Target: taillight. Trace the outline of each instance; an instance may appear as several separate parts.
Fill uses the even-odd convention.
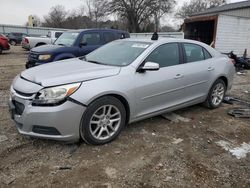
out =
[[[29,43],[29,41],[26,37],[24,40],[25,43]]]
[[[4,37],[0,37],[0,39],[4,40],[8,40],[8,39]]]

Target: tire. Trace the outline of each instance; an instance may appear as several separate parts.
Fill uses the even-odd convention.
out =
[[[2,54],[2,50],[3,52],[1,45],[0,47],[0,54]]]
[[[208,108],[213,109],[218,108],[222,104],[224,96],[225,96],[226,88],[225,82],[221,79],[219,79],[215,81],[210,90],[206,100],[204,103],[204,105]]]
[[[11,40],[10,43],[10,44],[14,46],[18,43],[14,40]]]
[[[126,119],[126,112],[125,108],[121,102],[117,98],[110,96],[106,96],[98,99],[91,103],[87,108],[83,116],[82,121],[80,127],[80,135],[83,140],[87,143],[93,145],[100,145],[105,144],[112,141],[117,138],[120,133],[125,125]]]

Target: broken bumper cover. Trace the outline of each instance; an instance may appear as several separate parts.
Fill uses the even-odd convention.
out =
[[[60,105],[56,106],[32,106],[32,101],[24,99],[14,96],[12,96],[9,101],[9,106],[11,117],[15,121],[17,130],[21,134],[29,136],[34,137],[64,141],[78,141],[80,137],[79,132],[79,127],[81,122],[81,118],[86,108],[86,107],[80,105],[70,101],[67,101]]]

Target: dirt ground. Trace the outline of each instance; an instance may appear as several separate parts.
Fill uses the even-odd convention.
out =
[[[117,140],[102,146],[89,146],[84,143],[76,144],[67,144],[54,141],[35,139],[30,139],[19,134],[16,129],[14,123],[9,117],[7,103],[9,93],[8,91],[13,78],[23,70],[28,52],[18,47],[11,47],[11,51],[0,55],[0,135],[2,139],[0,143],[0,187],[77,187],[98,188],[143,187],[147,188],[168,187],[250,187],[250,154],[238,159],[233,154],[217,144],[218,141],[225,141],[236,147],[244,143],[250,143],[250,119],[236,118],[230,116],[226,113],[236,105],[223,104],[221,108],[213,110],[209,110],[199,105],[180,110],[175,113],[191,120],[187,122],[171,122],[159,116],[132,124],[127,126]],[[245,75],[236,75],[233,88],[229,94],[250,101],[250,71]]]

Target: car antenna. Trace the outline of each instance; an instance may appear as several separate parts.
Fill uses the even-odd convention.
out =
[[[155,31],[152,36],[151,39],[152,40],[158,40],[158,33]]]

